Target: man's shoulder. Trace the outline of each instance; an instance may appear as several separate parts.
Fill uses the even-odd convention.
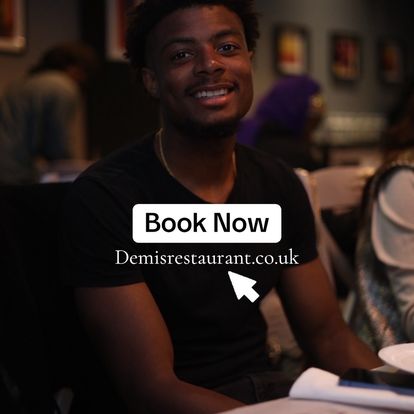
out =
[[[154,153],[152,147],[152,134],[148,134],[121,147],[98,161],[81,174],[80,178],[89,178],[97,180],[104,180],[117,179],[121,180],[124,177],[129,176],[140,177],[145,170],[154,162]]]
[[[124,197],[126,194],[137,193],[144,184],[155,168],[154,162],[155,156],[152,149],[152,134],[148,134],[137,140],[124,146],[98,161],[92,165],[77,178],[72,186],[72,194],[86,195],[94,193],[99,194],[103,197]]]
[[[282,160],[274,155],[255,148],[250,147],[240,144],[237,145],[237,150],[239,157],[239,167],[251,171],[255,170],[261,177],[267,177],[270,179],[275,179],[279,181],[296,175],[293,168],[289,166]]]

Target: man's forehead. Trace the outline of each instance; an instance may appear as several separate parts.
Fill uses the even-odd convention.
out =
[[[171,43],[171,37],[186,39],[190,39],[201,35],[207,38],[212,38],[226,35],[235,35],[244,36],[244,32],[242,22],[237,14],[223,5],[196,5],[175,10],[162,18],[154,27],[150,32],[148,38],[154,46],[153,40],[163,49],[165,44]],[[202,25],[196,22],[202,20]]]

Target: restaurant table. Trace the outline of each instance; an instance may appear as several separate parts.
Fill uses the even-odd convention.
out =
[[[291,398],[283,398],[280,399],[258,404],[248,406],[228,411],[225,413],[232,414],[386,414],[399,413],[397,414],[408,413],[406,411],[383,409],[372,407],[371,408],[344,404],[334,403],[322,401],[293,399]]]

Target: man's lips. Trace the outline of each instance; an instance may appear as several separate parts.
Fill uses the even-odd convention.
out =
[[[204,100],[221,98],[226,96],[230,93],[234,91],[235,87],[233,83],[221,83],[223,84],[206,85],[194,87],[189,90],[189,95],[199,100]]]
[[[222,88],[220,89],[212,90],[206,91],[208,90],[203,90],[198,92],[193,95],[196,99],[202,99],[218,97],[227,95],[229,91],[227,88]]]

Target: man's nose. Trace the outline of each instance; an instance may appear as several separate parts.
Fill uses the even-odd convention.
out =
[[[194,67],[194,71],[196,75],[205,74],[212,74],[216,72],[222,71],[224,70],[224,66],[221,55],[217,51],[210,47],[206,47],[200,51],[197,56],[196,63]]]

